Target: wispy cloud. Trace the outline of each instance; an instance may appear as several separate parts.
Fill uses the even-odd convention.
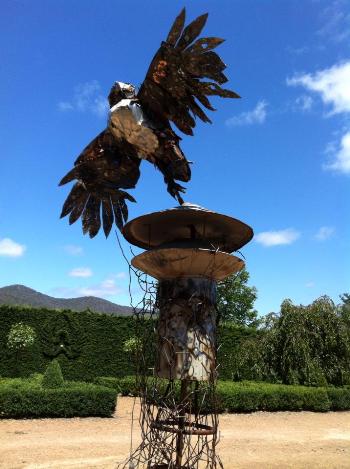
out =
[[[333,236],[335,232],[335,228],[330,226],[321,226],[315,235],[314,238],[319,241],[323,241],[327,240]]]
[[[80,277],[84,278],[91,277],[93,274],[92,270],[88,267],[78,267],[73,269],[69,272],[69,276],[74,277]]]
[[[311,288],[315,287],[315,283],[314,281],[310,281],[306,283],[305,286],[305,287],[310,288]]]
[[[95,80],[80,84],[74,89],[73,99],[66,101],[60,101],[58,104],[58,109],[63,112],[77,111],[80,112],[90,112],[100,117],[102,117],[106,115],[108,108],[108,101],[101,93],[101,88],[99,83]]]
[[[66,245],[65,244],[64,249],[67,253],[71,255],[76,256],[83,254],[83,249],[81,246],[73,245]]]
[[[319,93],[324,103],[331,106],[329,114],[330,115],[341,113],[350,113],[350,60],[313,73],[295,75],[293,78],[287,78],[287,85],[292,86],[302,86],[311,91]]]
[[[326,151],[330,157],[330,162],[322,165],[325,170],[330,170],[341,173],[346,174],[350,174],[350,131],[347,131],[341,138],[339,143],[333,143],[329,145]]]
[[[319,94],[323,102],[328,108],[327,117],[337,114],[341,114],[348,118],[350,115],[350,60],[337,64],[329,68],[315,72],[314,74],[300,74],[287,79],[287,85],[292,86],[302,86],[308,90]],[[327,151],[331,158],[329,163],[323,165],[323,169],[330,170],[342,173],[350,174],[350,130],[344,131],[339,143],[329,145]]]
[[[257,104],[253,110],[244,112],[236,116],[234,116],[226,120],[225,124],[230,127],[233,126],[245,125],[260,124],[264,123],[266,119],[267,113],[266,109],[269,104],[264,100],[260,100]]]
[[[290,45],[286,47],[286,52],[290,53],[291,55],[300,56],[308,52],[310,48],[309,47],[304,45],[304,46],[297,47],[291,46]]]
[[[124,292],[124,289],[117,285],[115,278],[110,277],[106,279],[100,283],[89,287],[84,287],[80,289],[81,295],[86,296],[90,296],[107,297],[119,294]]]
[[[349,39],[350,37],[350,10],[348,1],[340,0],[335,0],[328,3],[326,8],[321,11],[321,19],[323,24],[317,32],[317,35],[323,38],[326,38],[334,42],[339,43]]]
[[[122,286],[119,285],[117,281],[124,277],[123,275],[122,278],[120,274],[114,274],[109,276],[101,282],[99,283],[88,286],[82,286],[74,288],[61,287],[57,287],[52,290],[52,294],[62,297],[96,296],[97,297],[106,298],[117,295],[126,293],[126,289]]]
[[[295,99],[294,110],[298,111],[301,110],[302,112],[306,112],[311,110],[313,103],[313,99],[311,96],[307,95],[302,95],[298,97]]]
[[[18,243],[9,238],[4,238],[0,239],[0,256],[11,257],[21,257],[24,253],[26,249],[26,246]]]
[[[281,245],[287,245],[291,244],[301,237],[301,233],[292,228],[276,231],[268,231],[259,233],[255,235],[254,240],[258,243],[266,247]]]

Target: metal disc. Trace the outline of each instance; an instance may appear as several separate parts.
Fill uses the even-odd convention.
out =
[[[178,207],[141,216],[132,220],[124,226],[123,233],[124,237],[132,244],[147,250],[162,246],[176,244],[179,248],[182,243],[191,243],[192,246],[215,249],[230,253],[239,249],[251,240],[253,236],[253,231],[251,227],[237,219],[211,211],[197,205],[187,203]]]

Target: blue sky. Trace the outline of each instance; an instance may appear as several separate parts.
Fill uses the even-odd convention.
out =
[[[255,239],[243,249],[252,284],[257,287],[259,296],[256,306],[261,314],[276,311],[284,298],[306,304],[325,293],[338,302],[338,295],[350,290],[349,237],[350,113],[350,5],[348,1],[250,0],[172,1],[154,0],[146,2],[61,0],[3,0],[0,22],[1,64],[0,150],[1,170],[0,199],[0,287],[18,282],[50,295],[65,297],[94,294],[122,304],[129,303],[127,266],[120,253],[114,233],[106,240],[102,232],[92,240],[82,234],[80,222],[72,226],[58,217],[69,188],[57,185],[84,146],[105,127],[106,117],[105,99],[114,80],[141,84],[152,57],[181,7],[186,6],[188,20],[209,11],[205,35],[215,35],[227,39],[218,50],[228,66],[229,87],[242,95],[242,100],[212,100],[218,111],[211,114],[213,125],[198,123],[194,137],[184,137],[182,147],[189,159],[194,161],[192,179],[188,185],[186,200],[243,220],[254,228]],[[160,173],[146,162],[137,188],[132,192],[139,203],[130,205],[130,218],[177,205],[167,193]]]

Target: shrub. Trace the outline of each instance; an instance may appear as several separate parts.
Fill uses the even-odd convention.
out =
[[[332,410],[341,410],[350,409],[350,387],[336,388],[314,387],[273,384],[261,382],[241,382],[219,381],[217,388],[218,401],[217,410],[220,412],[227,412],[231,413],[261,411],[296,411],[307,410],[321,412]],[[137,395],[137,391],[134,377],[115,378],[109,377],[101,377],[94,380],[97,384],[112,388],[123,395]],[[203,408],[203,411],[212,411],[209,404]],[[161,388],[163,384],[163,380],[157,380],[158,388]]]
[[[113,389],[123,396],[137,396],[136,381],[134,376],[127,376],[125,377],[119,377],[121,378],[113,377],[101,377],[95,378],[94,383],[98,385]]]
[[[64,382],[64,381],[62,373],[59,362],[57,360],[53,360],[48,365],[42,380],[42,386],[46,388],[57,388],[62,386]]]
[[[313,388],[301,386],[293,386],[263,383],[240,383],[220,382],[218,385],[219,407],[220,411],[235,412],[248,412],[260,410],[265,411],[297,411],[301,410],[322,411],[326,411],[330,409],[330,404],[327,393],[326,388]]]
[[[21,322],[19,322],[12,325],[8,334],[7,339],[7,344],[8,348],[12,350],[17,351],[23,350],[30,347],[34,344],[36,336],[34,329],[30,326]]]
[[[349,410],[350,408],[350,388],[346,386],[347,387],[337,388],[328,388],[327,391],[329,399],[331,403],[331,410]]]
[[[141,339],[136,337],[131,337],[124,342],[123,347],[123,351],[126,353],[135,355],[141,351],[142,345]]]
[[[43,388],[29,380],[3,380],[6,382],[0,382],[0,418],[32,418],[55,417],[85,417],[92,416],[109,417],[114,413],[116,402],[116,393],[114,390],[91,384],[70,382],[59,388]],[[15,385],[10,381],[16,381]]]

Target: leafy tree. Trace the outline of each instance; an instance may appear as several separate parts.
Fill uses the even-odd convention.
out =
[[[30,347],[34,344],[36,338],[36,334],[33,328],[30,326],[21,322],[19,322],[12,325],[7,338],[7,344],[8,348],[14,351],[18,352],[26,349]]]
[[[286,300],[282,303],[279,317],[275,324],[266,334],[264,341],[264,360],[267,368],[274,371],[277,377],[285,384],[324,385],[328,384],[341,385],[350,383],[350,344],[344,321],[339,314],[338,309],[329,297],[324,296],[319,298],[310,305],[306,306],[296,306],[290,300]]]
[[[12,325],[8,334],[7,339],[7,346],[10,350],[14,352],[15,356],[15,363],[13,367],[13,372],[15,376],[19,376],[21,373],[21,362],[27,350],[28,350],[34,345],[36,338],[36,334],[34,329],[30,326],[21,322],[19,322]]]
[[[339,296],[343,303],[339,305],[339,309],[340,315],[346,324],[350,333],[350,295],[349,293],[345,293]]]
[[[217,303],[219,319],[223,321],[229,321],[237,325],[252,326],[256,326],[258,322],[257,319],[257,312],[254,308],[254,303],[257,298],[257,291],[255,287],[251,287],[247,285],[249,278],[249,273],[244,269],[230,276],[221,282],[219,282],[217,292],[218,294]]]

